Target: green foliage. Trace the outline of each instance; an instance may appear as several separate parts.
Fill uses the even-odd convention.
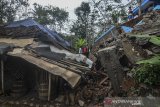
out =
[[[24,13],[23,10],[24,7],[25,9],[28,5],[29,7],[28,0],[0,0],[0,24],[8,22],[11,22],[15,20],[17,14],[20,13]]]
[[[154,36],[152,38],[151,36],[150,42],[156,45],[160,46],[160,37]]]
[[[81,6],[76,8],[75,10],[75,14],[80,18],[82,19],[80,20],[85,20],[86,16],[87,18],[88,16],[89,15],[91,10],[90,9],[89,3],[85,2],[82,2]]]
[[[134,75],[136,79],[139,83],[144,83],[150,85],[156,85],[160,83],[160,77],[159,79],[160,71],[160,56],[153,56],[155,57],[145,60],[143,60],[136,63],[140,65],[134,70]]]
[[[47,8],[42,6],[43,5],[41,5],[34,3],[34,10],[33,15],[35,20],[39,22],[40,24],[45,25],[49,24],[49,21],[47,13]]]
[[[87,41],[84,39],[81,38],[77,39],[77,40],[75,44],[75,48],[78,49],[86,45],[87,45]]]
[[[138,39],[149,39],[149,43],[150,42],[156,45],[160,46],[160,37],[155,36],[143,35],[130,35],[130,37],[136,37]]]
[[[60,7],[55,7],[50,5],[46,6],[43,6],[35,3],[34,6],[34,10],[33,15],[35,20],[39,22],[40,24],[44,25],[48,25],[52,28],[56,30],[61,31],[61,30],[64,26],[64,24],[68,19],[68,15],[70,14],[63,9],[58,8]]]
[[[155,56],[151,58],[146,60],[138,61],[137,64],[153,64],[151,65],[155,64],[154,65],[160,64],[160,56],[158,55],[156,56]]]
[[[159,79],[160,71],[160,55],[157,55],[149,59],[145,60],[143,60],[136,63],[140,65],[134,70],[134,71],[136,79],[138,82],[143,83],[150,85],[156,85],[160,83],[160,77]],[[148,39],[149,41],[150,42],[156,45],[160,46],[160,37],[155,36],[143,35],[131,35],[137,38],[138,39]]]
[[[75,21],[77,22],[74,22],[71,29],[69,30],[77,36],[81,38],[86,38],[87,32],[86,34],[86,29],[85,25],[82,24],[84,23],[79,23],[79,21]],[[83,36],[82,37],[82,35],[83,35]]]
[[[89,27],[89,18],[90,20],[89,16],[91,11],[90,8],[89,3],[85,2],[82,2],[81,6],[76,8],[75,11],[75,13],[77,17],[77,19],[73,24],[70,31],[73,33],[75,33],[75,35],[81,38],[86,38]]]

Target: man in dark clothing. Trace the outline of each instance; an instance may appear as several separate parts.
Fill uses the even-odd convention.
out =
[[[130,20],[133,19],[133,12],[131,7],[129,7],[128,16],[129,21]]]

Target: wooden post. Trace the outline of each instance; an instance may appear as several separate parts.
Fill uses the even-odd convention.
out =
[[[111,31],[112,36],[114,39],[115,42],[116,36],[115,32]]]
[[[48,101],[50,101],[51,91],[51,73],[49,73],[49,80],[48,93]]]
[[[103,39],[104,45],[106,47],[105,39]]]
[[[1,62],[1,73],[2,85],[2,91],[4,94],[4,63],[2,59]]]

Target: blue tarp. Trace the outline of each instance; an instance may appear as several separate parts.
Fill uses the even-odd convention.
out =
[[[7,26],[5,27],[8,28],[13,28],[24,27],[29,28],[27,27],[32,27],[36,26],[39,30],[43,32],[44,33],[38,34],[39,38],[41,38],[42,41],[46,41],[50,42],[54,44],[58,44],[64,47],[65,48],[69,47],[70,45],[69,43],[59,36],[57,32],[55,31],[53,31],[49,29],[48,28],[41,25],[32,19],[27,19],[19,21],[18,21],[11,23]]]
[[[152,10],[160,10],[160,5],[156,5],[154,9]]]
[[[125,26],[121,26],[121,27],[125,33],[129,33],[132,32],[133,28]]]
[[[108,30],[98,37],[95,41],[95,43],[96,43],[102,39],[110,33],[111,33],[111,31],[116,27],[112,25],[109,30]]]

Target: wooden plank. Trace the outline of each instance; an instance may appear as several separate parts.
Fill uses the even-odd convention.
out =
[[[1,62],[1,73],[2,85],[2,92],[4,95],[4,63],[2,59]]]
[[[19,39],[5,38],[0,38],[0,42],[5,43],[10,43],[16,45],[14,46],[25,47],[27,45],[32,43],[33,42],[33,38],[25,39]]]
[[[100,85],[102,85],[108,78],[109,77],[105,77],[99,84]]]
[[[49,72],[49,80],[48,93],[48,101],[50,101],[51,91],[51,74]]]
[[[142,15],[138,17],[128,21],[121,25],[125,26],[132,27],[136,25],[139,21],[143,19],[143,16]]]
[[[72,65],[78,68],[79,69],[83,69],[89,71],[91,70],[88,68],[88,67],[80,65],[81,64],[76,64],[68,61],[62,60],[57,62],[69,65]]]

